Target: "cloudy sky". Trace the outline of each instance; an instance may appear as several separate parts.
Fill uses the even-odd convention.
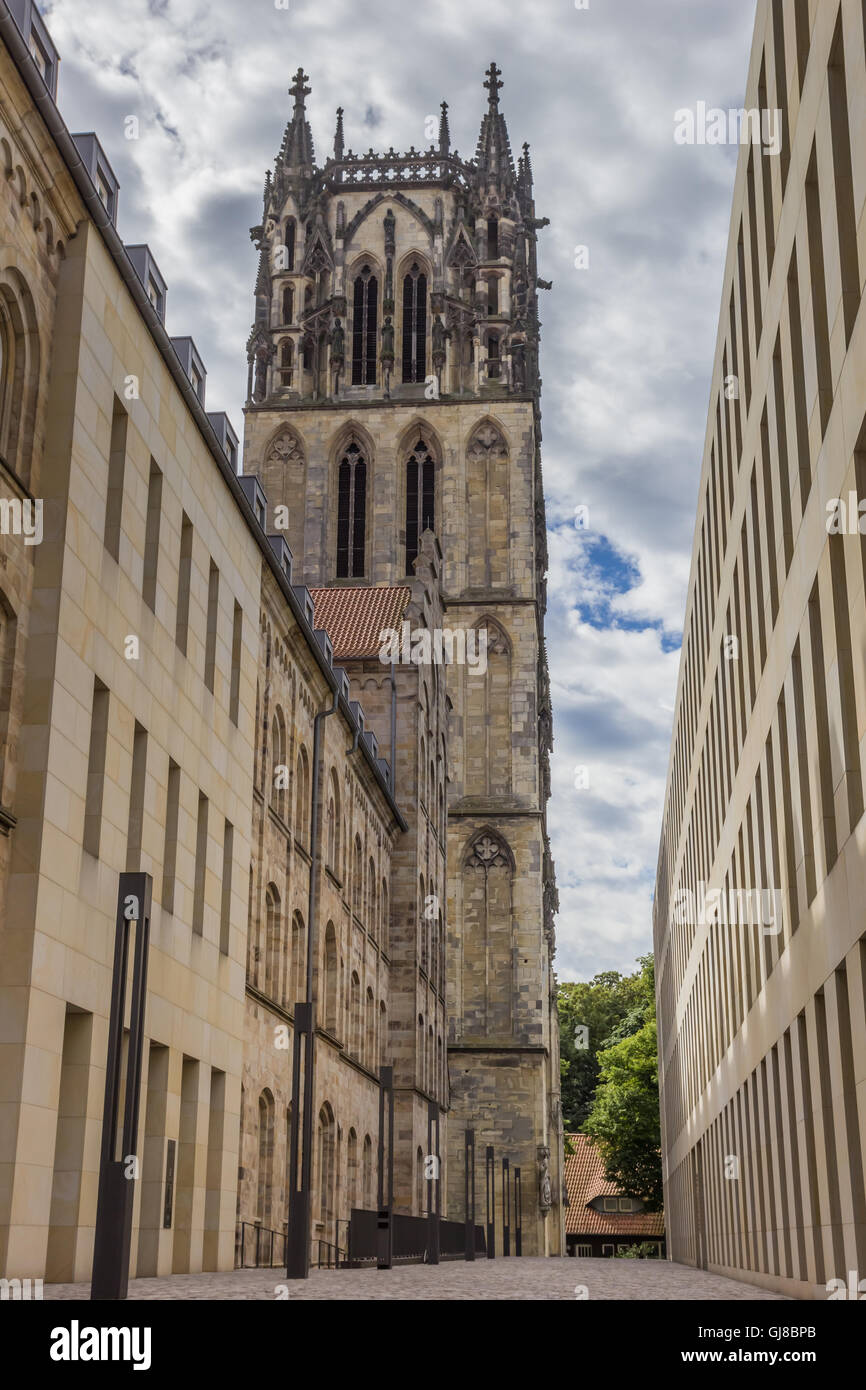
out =
[[[673,140],[674,112],[702,101],[726,109],[742,105],[755,0],[591,0],[580,10],[575,0],[437,0],[91,0],[56,0],[41,6],[61,56],[59,105],[72,132],[96,130],[121,182],[119,232],[128,243],[148,241],[168,282],[167,325],[173,335],[192,334],[208,368],[208,407],[227,409],[240,432],[256,261],[248,229],[260,219],[264,170],[272,165],[292,105],[287,90],[299,64],[311,78],[308,110],[319,159],[332,151],[335,108],[344,106],[346,143],[354,150],[425,147],[424,122],[448,100],[453,145],[471,158],[485,104],[484,70],[494,58],[504,75],[501,99],[514,151],[530,142],[538,213],[552,220],[540,236],[540,274],[554,285],[541,299],[544,458],[551,557],[547,635],[554,698],[555,740],[550,824],[560,890],[557,967],[561,979],[586,979],[600,969],[627,969],[651,945],[651,906],[697,493],[736,156],[731,146],[680,146]],[[128,115],[138,116],[140,137],[124,138]],[[575,507],[589,508],[588,527],[575,527]],[[578,246],[588,247],[589,267],[575,267]]]

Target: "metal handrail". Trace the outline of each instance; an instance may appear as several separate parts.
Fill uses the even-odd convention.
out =
[[[277,1231],[270,1228],[266,1228],[255,1222],[241,1221],[236,1240],[235,1268],[273,1268],[285,1263],[285,1232]],[[246,1264],[247,1243],[246,1234],[247,1226],[256,1231],[255,1258],[252,1264]],[[283,1253],[280,1259],[275,1259],[275,1238],[284,1242]],[[264,1237],[268,1238],[265,1243]]]

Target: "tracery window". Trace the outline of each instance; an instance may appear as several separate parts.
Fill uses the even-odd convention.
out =
[[[426,373],[426,329],[427,309],[426,302],[427,278],[415,261],[403,281],[402,364],[402,379],[403,383],[424,382]]]
[[[336,574],[338,578],[359,577],[364,576],[365,566],[366,483],[367,466],[365,458],[358,444],[353,441],[345,451],[339,465],[338,478],[338,504]]]
[[[407,461],[406,470],[406,574],[413,575],[413,563],[418,554],[421,536],[426,529],[435,530],[435,469],[433,457],[423,439],[419,438]]]
[[[352,375],[352,385],[373,385],[376,381],[376,351],[378,282],[369,265],[365,264],[354,282],[353,308]]]

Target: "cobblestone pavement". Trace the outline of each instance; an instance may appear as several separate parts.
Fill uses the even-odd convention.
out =
[[[435,1266],[413,1265],[388,1270],[313,1270],[308,1281],[286,1281],[282,1270],[247,1270],[131,1280],[128,1295],[130,1300],[273,1300],[277,1295],[302,1300],[424,1300],[483,1300],[575,1301],[577,1285],[585,1286],[588,1299],[615,1300],[721,1301],[740,1300],[787,1300],[757,1287],[670,1262],[605,1259],[502,1258],[494,1261],[450,1262]],[[45,1300],[88,1300],[89,1284],[44,1285]]]

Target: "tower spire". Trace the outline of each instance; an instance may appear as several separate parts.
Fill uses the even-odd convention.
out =
[[[495,62],[491,62],[483,85],[488,93],[488,109],[482,120],[476,155],[479,183],[499,185],[502,193],[508,192],[515,182],[515,172],[505,119],[499,109],[499,91],[503,85],[500,79],[501,73]]]
[[[442,157],[448,155],[450,151],[450,133],[448,121],[448,103],[443,101],[440,108],[441,112],[439,127],[439,153]]]
[[[501,75],[501,71],[493,60],[489,66],[483,86],[488,90],[489,113],[494,116],[498,111],[498,92],[504,84],[499,79]]]
[[[305,99],[312,89],[306,85],[309,79],[300,66],[288,91],[294,99],[293,114],[285,135],[283,145],[283,160],[288,167],[314,167],[315,159],[311,130],[305,113]]]

